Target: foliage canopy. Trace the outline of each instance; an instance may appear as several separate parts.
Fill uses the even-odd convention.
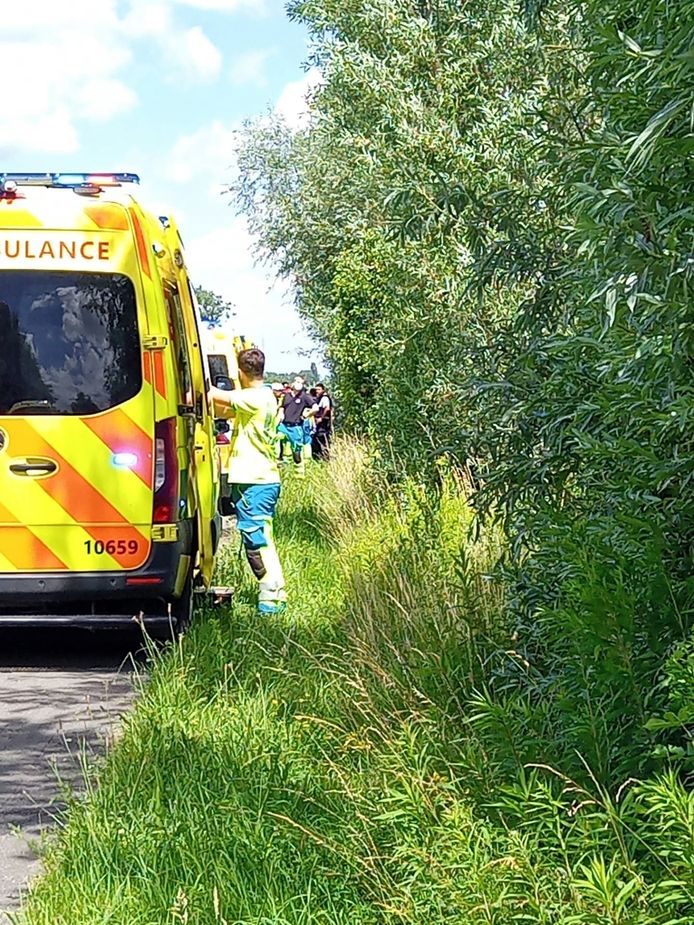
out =
[[[560,764],[562,772],[616,787],[629,776],[651,775],[662,755],[691,763],[692,737],[686,722],[649,719],[654,695],[691,628],[694,592],[693,295],[694,274],[694,0],[529,0],[521,6],[502,0],[292,0],[289,13],[308,27],[322,81],[311,97],[309,126],[294,133],[278,120],[248,126],[241,150],[241,175],[234,192],[266,254],[294,284],[298,309],[327,352],[347,424],[377,440],[384,466],[417,473],[432,486],[446,467],[469,467],[478,479],[477,509],[502,519],[509,542],[509,607],[517,623],[516,652],[533,671],[519,671],[515,661],[498,669],[483,699],[489,713],[522,725],[534,710],[553,716],[565,747],[535,739],[527,760]]]

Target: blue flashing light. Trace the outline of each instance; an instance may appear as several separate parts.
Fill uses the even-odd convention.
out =
[[[15,182],[19,186],[37,186],[58,188],[91,189],[120,186],[124,184],[139,184],[140,178],[136,173],[116,172],[107,172],[97,173],[93,172],[57,173],[8,173],[0,172],[0,184],[10,180]]]
[[[138,458],[136,454],[129,452],[119,452],[112,455],[112,463],[116,468],[127,469],[132,469],[138,464]]]
[[[75,186],[84,185],[86,182],[86,176],[81,174],[58,174],[53,177],[53,184],[57,186]]]

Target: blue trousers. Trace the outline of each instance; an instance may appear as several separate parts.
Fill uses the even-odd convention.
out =
[[[287,600],[283,573],[273,536],[273,518],[280,494],[280,484],[242,484],[234,483],[231,487],[231,497],[236,509],[237,527],[241,534],[247,559],[252,571],[259,583],[259,605],[278,604]]]
[[[301,450],[306,443],[305,432],[303,424],[289,425],[282,423],[277,426],[278,433],[286,437],[290,444],[292,452]],[[310,435],[309,440],[310,443]]]

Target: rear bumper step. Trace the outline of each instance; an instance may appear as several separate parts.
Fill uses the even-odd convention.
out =
[[[123,629],[143,625],[147,628],[167,627],[176,625],[176,618],[158,615],[152,616],[129,616],[125,614],[77,614],[73,615],[44,613],[39,615],[23,614],[0,613],[0,629],[16,627],[84,627],[108,629]]]

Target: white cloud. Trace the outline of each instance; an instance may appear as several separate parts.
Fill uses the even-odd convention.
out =
[[[200,27],[196,26],[178,35],[174,34],[170,38],[170,47],[176,52],[178,59],[190,73],[204,80],[211,80],[217,77],[222,70],[223,58],[221,53]]]
[[[54,0],[24,0],[20,3],[2,3],[2,27],[4,35],[17,34],[34,35],[39,30],[55,33],[55,29],[62,30],[84,29],[85,25],[97,32],[105,28],[111,28],[117,21],[115,0],[72,0],[68,3],[59,3]]]
[[[265,0],[173,0],[182,5],[208,11],[213,11],[231,13],[243,10],[249,10],[255,12],[265,12],[266,8]]]
[[[239,56],[232,62],[229,74],[231,82],[237,86],[252,84],[259,86],[267,85],[267,79],[265,73],[265,66],[270,57],[275,53],[273,49],[262,49],[249,51]]]
[[[165,2],[137,2],[137,0],[131,0],[130,10],[121,23],[121,30],[130,37],[145,39],[155,39],[159,36],[170,32],[172,20],[170,6]]]
[[[251,317],[269,284],[266,274],[258,271],[254,264],[253,241],[244,219],[236,216],[224,228],[216,228],[190,241],[186,249],[188,263],[195,281],[218,292],[237,306],[240,315],[247,312]]]
[[[170,180],[177,183],[189,183],[194,180],[205,180],[207,185],[219,188],[230,180],[235,160],[236,140],[236,126],[227,126],[222,122],[217,120],[193,133],[179,137],[170,153],[165,173]]]
[[[321,73],[316,69],[310,69],[302,79],[286,85],[275,106],[275,112],[281,116],[291,128],[297,129],[303,127],[307,124],[309,116],[308,101],[309,94],[321,84]]]
[[[50,111],[31,117],[12,114],[6,115],[0,111],[0,153],[4,159],[13,157],[17,151],[24,151],[28,150],[43,153],[51,153],[70,154],[79,149],[78,137],[69,113],[61,106]]]
[[[186,249],[187,261],[193,283],[213,290],[235,305],[236,313],[233,323],[235,330],[250,337],[267,353],[268,368],[281,369],[303,363],[302,352],[312,347],[301,330],[300,323],[284,286],[276,282],[271,271],[256,264],[257,246],[247,227],[245,219],[236,217],[222,228],[216,228],[188,242]]]
[[[235,168],[238,124],[226,124],[218,119],[190,133],[179,137],[171,150],[164,168],[164,174],[171,181],[182,184],[198,181],[206,182],[208,188],[216,193],[233,180]],[[293,129],[303,126],[308,118],[307,96],[320,82],[319,72],[315,69],[310,71],[300,80],[286,84],[277,101],[275,110]]]
[[[71,25],[67,30],[48,35],[42,23],[36,26],[34,41],[28,40],[19,28],[13,32],[5,26],[0,44],[0,84],[6,88],[21,87],[19,92],[10,94],[14,103],[0,108],[0,134],[4,148],[11,150],[37,150],[49,152],[70,152],[78,147],[76,113],[86,120],[103,120],[130,109],[137,101],[136,95],[116,74],[130,59],[128,48],[116,43],[112,45],[95,30],[91,23],[87,26]]]
[[[182,74],[192,79],[213,80],[219,76],[223,63],[222,54],[199,25],[186,29],[178,28],[170,2],[139,0],[131,0],[131,10],[122,22],[121,29],[129,38],[144,41],[149,48],[153,43],[161,51],[166,69],[171,77],[180,80]]]
[[[0,147],[5,158],[25,151],[67,153],[79,150],[79,125],[90,122],[105,122],[134,108],[139,100],[132,83],[131,67],[135,54],[154,53],[161,58],[161,67],[175,79],[210,81],[218,78],[224,65],[221,52],[200,26],[184,27],[175,19],[176,0],[131,0],[124,10],[122,0],[72,0],[62,3],[52,0],[25,0],[1,4],[0,83],[5,89],[5,103],[0,110]],[[229,12],[253,4],[251,0],[228,2],[209,0],[209,9]]]
[[[81,89],[77,95],[80,103],[81,116],[100,122],[106,122],[115,116],[128,111],[137,104],[137,96],[133,90],[120,81],[112,78],[89,80]]]

